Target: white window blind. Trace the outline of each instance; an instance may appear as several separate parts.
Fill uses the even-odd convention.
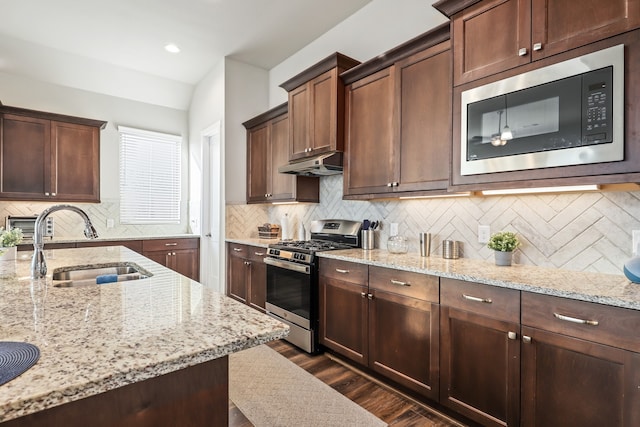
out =
[[[178,136],[119,126],[118,130],[120,134],[120,222],[124,224],[173,224],[180,223],[181,177],[181,148],[182,138]]]

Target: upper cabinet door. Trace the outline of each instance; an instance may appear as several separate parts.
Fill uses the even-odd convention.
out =
[[[337,70],[335,68],[324,73],[313,80],[309,84],[312,94],[312,102],[311,111],[312,117],[311,128],[310,149],[309,154],[315,154],[338,149],[337,142],[338,100],[338,90],[337,83],[338,79]],[[344,100],[343,95],[339,99]]]
[[[2,118],[1,158],[2,162],[1,168],[0,195],[3,199],[27,199],[31,197],[44,198],[46,193],[50,192],[51,159],[50,130],[50,121],[41,119],[15,115],[5,114]]]
[[[270,186],[269,165],[271,157],[270,128],[268,123],[256,128],[248,130],[247,135],[247,202],[264,202],[268,200]]]
[[[459,85],[482,77],[500,72],[530,62],[531,28],[531,0],[485,0],[465,9],[454,16],[452,22],[452,33],[454,57],[454,85]]]
[[[271,201],[284,200],[291,200],[295,198],[296,177],[292,175],[278,172],[278,167],[288,164],[289,154],[289,123],[288,116],[286,115],[272,120],[271,125],[271,188],[270,192],[272,195]]]
[[[289,132],[290,138],[289,145],[289,159],[294,159],[306,156],[310,146],[311,120],[310,112],[311,104],[311,92],[306,84],[289,93]]]
[[[344,196],[350,195],[391,192],[393,187],[395,154],[394,145],[397,114],[395,99],[395,67],[389,67],[363,79],[353,83],[347,88],[346,113],[347,138],[345,159]]]
[[[99,199],[100,158],[99,153],[99,129],[89,126],[53,121],[51,125],[52,140],[54,149],[52,153],[53,160],[52,165],[52,190],[58,199],[95,201]]]
[[[451,143],[452,94],[451,73],[451,54],[449,42],[443,42],[397,63],[397,93],[400,97],[399,138],[400,143],[398,148],[399,158],[396,164],[396,173],[398,185],[393,191],[403,191],[445,190],[448,186]]]
[[[585,0],[577,1],[555,0],[532,0],[532,59],[538,59],[559,53],[637,28],[640,24],[640,0]]]

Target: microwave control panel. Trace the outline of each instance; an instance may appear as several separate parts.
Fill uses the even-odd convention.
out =
[[[583,125],[583,145],[591,145],[612,142],[613,133],[612,116],[612,112],[613,96],[612,67],[607,67],[602,69],[583,74],[582,90],[583,96],[583,115],[582,119]]]

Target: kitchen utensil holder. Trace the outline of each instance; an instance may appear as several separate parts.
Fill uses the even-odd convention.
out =
[[[365,250],[370,250],[375,249],[375,234],[374,230],[369,229],[367,230],[362,230],[362,249]]]

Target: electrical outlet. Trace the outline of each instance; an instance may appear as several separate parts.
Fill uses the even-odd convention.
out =
[[[398,235],[399,230],[398,229],[398,223],[390,223],[389,235],[391,236],[395,236]]]
[[[478,225],[478,242],[481,243],[488,243],[490,239],[490,226],[488,225]]]
[[[114,219],[107,219],[106,224],[107,229],[115,228],[114,227]]]
[[[632,233],[632,256],[636,256],[640,255],[640,246],[639,248],[640,242],[640,230],[633,230]]]

